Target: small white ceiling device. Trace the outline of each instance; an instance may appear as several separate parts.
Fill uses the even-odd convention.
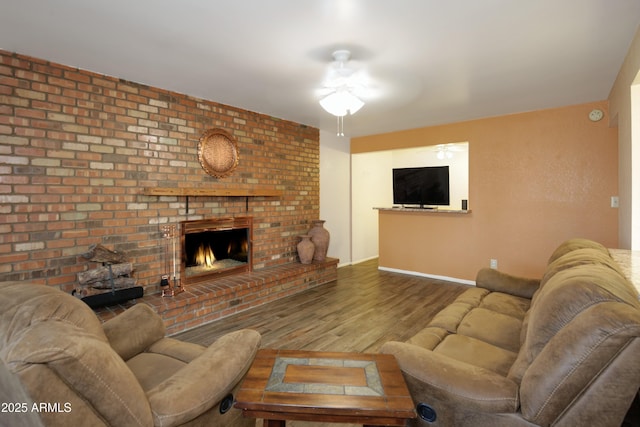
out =
[[[604,114],[602,110],[598,109],[593,109],[589,114],[589,119],[594,122],[596,122],[600,120],[604,117]]]

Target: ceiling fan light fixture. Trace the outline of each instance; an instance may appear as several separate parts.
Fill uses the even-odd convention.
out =
[[[440,161],[446,158],[449,159],[453,158],[453,152],[452,152],[449,144],[441,144],[437,145],[437,157]]]
[[[354,69],[350,68],[347,64],[350,58],[350,52],[347,50],[338,50],[333,53],[334,62],[331,67],[329,75],[325,83],[325,88],[332,91],[327,95],[318,101],[323,109],[337,118],[338,129],[337,136],[344,136],[344,117],[349,114],[353,115],[364,106],[364,102],[352,92],[359,89],[362,85],[358,80]]]
[[[347,90],[339,89],[320,100],[319,102],[323,109],[334,116],[341,117],[349,114],[353,115],[364,106],[364,102]]]

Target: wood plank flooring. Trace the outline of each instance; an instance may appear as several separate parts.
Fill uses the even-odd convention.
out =
[[[406,340],[428,324],[432,317],[465,290],[469,286],[456,283],[378,270],[377,259],[358,264],[339,268],[337,280],[277,301],[174,335],[175,338],[204,345],[208,345],[227,332],[244,328],[254,329],[262,334],[262,348],[314,350],[376,353],[385,342],[392,340]],[[348,424],[336,424],[301,422],[287,422],[288,427],[348,427]],[[258,420],[257,427],[263,423]]]
[[[229,317],[177,334],[175,338],[208,346],[222,335],[231,331],[244,328],[254,329],[262,334],[262,348],[326,351],[365,352],[375,353],[387,341],[408,339],[428,324],[432,317],[465,290],[469,286],[456,283],[377,270],[377,259],[358,264],[339,268],[337,280]]]

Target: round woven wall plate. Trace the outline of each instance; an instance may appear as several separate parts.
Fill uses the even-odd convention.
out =
[[[221,129],[210,129],[205,132],[199,140],[198,149],[198,158],[202,167],[208,174],[217,178],[225,177],[232,174],[238,164],[238,156],[237,143],[230,133]]]

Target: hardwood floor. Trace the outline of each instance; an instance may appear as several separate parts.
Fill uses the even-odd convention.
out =
[[[277,301],[177,334],[175,338],[204,345],[208,345],[227,332],[244,328],[254,329],[262,334],[262,348],[293,349],[376,353],[385,342],[392,340],[406,340],[425,327],[435,314],[455,299],[468,285],[378,270],[377,259],[358,264],[339,268],[337,280]],[[287,422],[288,427],[350,426],[346,424],[336,424],[301,422]],[[259,419],[257,426],[263,425]]]
[[[223,334],[242,328],[256,329],[262,336],[262,347],[267,348],[327,351],[377,352],[382,344],[391,340],[406,340],[428,324],[433,316],[457,297],[468,286],[456,283],[377,270],[377,259],[358,264],[339,268],[337,280],[297,294],[175,335],[179,339],[208,346]]]

